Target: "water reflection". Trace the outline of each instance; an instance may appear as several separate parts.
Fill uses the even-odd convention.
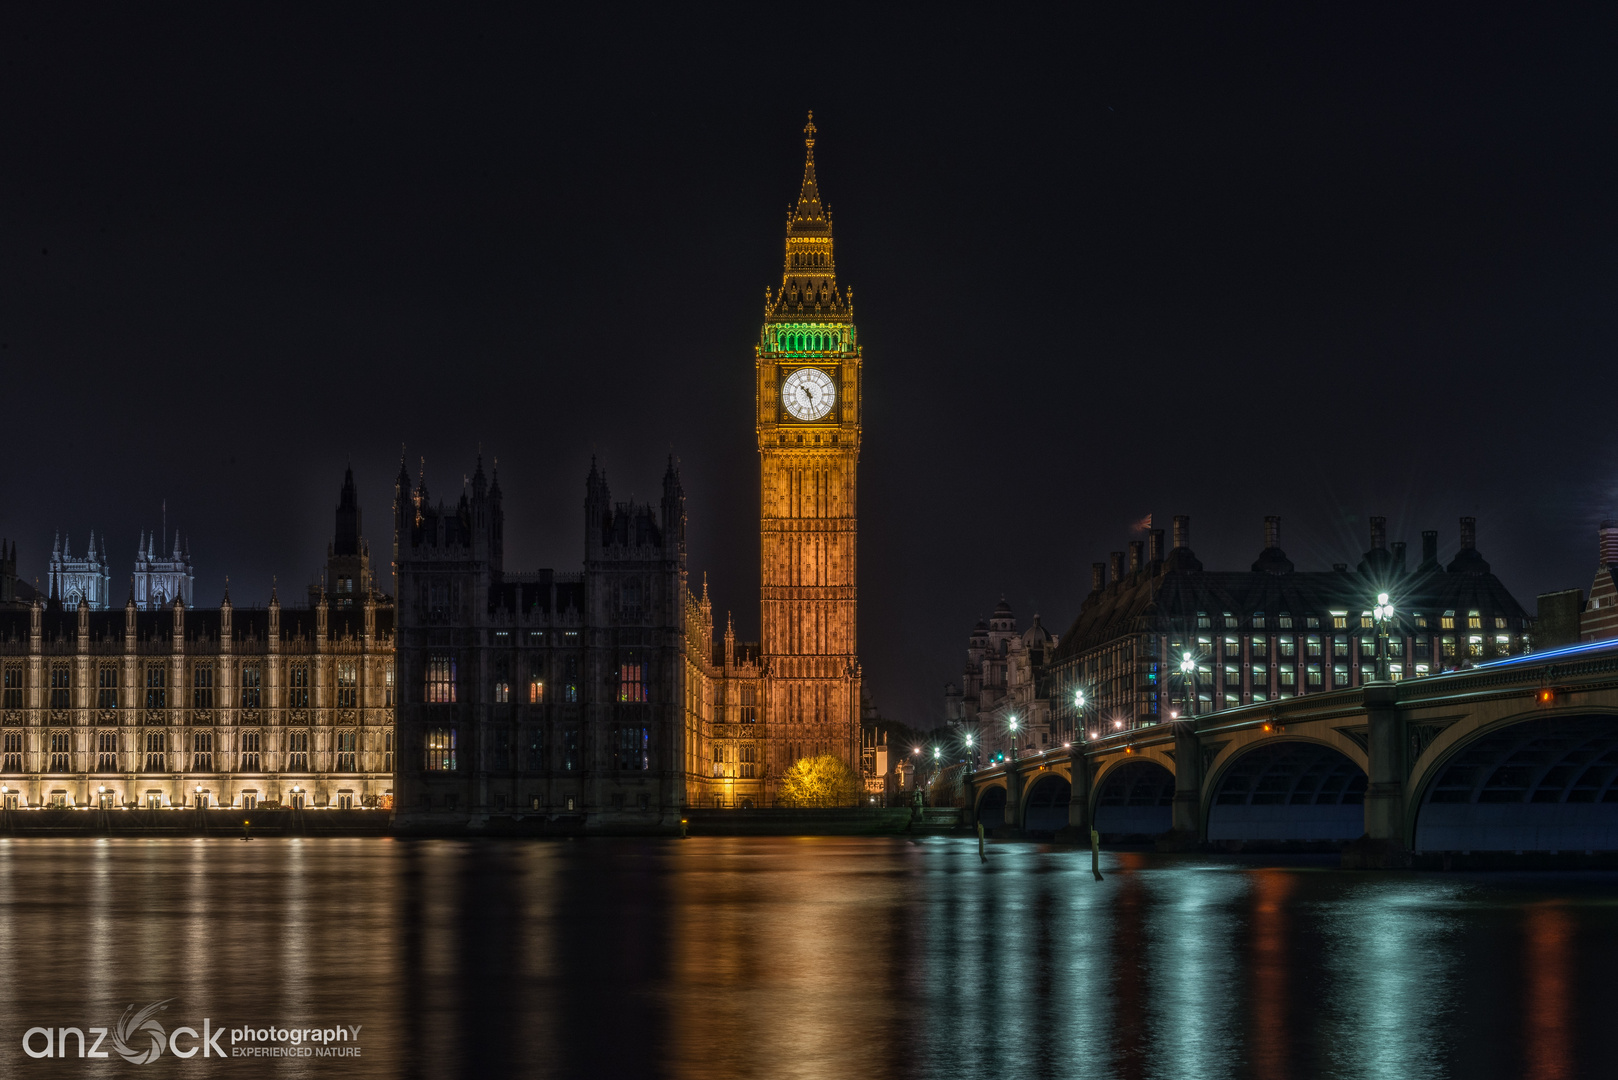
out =
[[[1509,885],[1485,877],[1347,874],[1311,864],[1269,868],[1220,859],[1119,854],[1104,856],[1105,881],[1091,879],[1087,853],[1030,844],[995,844],[981,863],[974,842],[951,839],[718,839],[503,843],[360,840],[0,840],[0,1067],[6,1075],[111,1075],[122,1063],[30,1062],[17,1051],[26,1026],[114,1023],[126,1005],[175,997],[170,1026],[206,1015],[217,1023],[362,1024],[363,1060],[186,1061],[183,1076],[499,1076],[784,1077],[1254,1077],[1577,1076],[1577,1045],[1598,1040],[1607,964],[1591,960],[1592,982],[1579,991],[1577,958],[1611,956],[1618,912],[1601,891],[1570,892],[1553,878]]]

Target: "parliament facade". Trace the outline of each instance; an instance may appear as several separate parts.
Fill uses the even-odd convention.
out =
[[[321,594],[309,608],[283,607],[273,592],[267,608],[236,608],[227,592],[217,608],[188,608],[183,594],[158,610],[142,606],[132,590],[122,610],[96,610],[83,592],[75,606],[64,606],[59,595],[0,605],[0,797],[5,808],[40,807],[388,807],[395,768],[393,607],[371,590],[357,608],[338,609]],[[353,505],[352,473],[344,485],[343,502]],[[343,543],[345,521],[340,507],[335,547]]]

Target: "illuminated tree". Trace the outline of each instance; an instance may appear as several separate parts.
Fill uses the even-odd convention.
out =
[[[841,759],[828,755],[801,759],[792,765],[783,776],[777,795],[777,803],[786,806],[809,807],[852,806],[864,801],[863,781]]]

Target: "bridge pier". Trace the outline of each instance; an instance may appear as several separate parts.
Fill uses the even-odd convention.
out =
[[[1407,854],[1404,838],[1407,731],[1405,717],[1398,704],[1397,685],[1391,682],[1366,685],[1363,691],[1368,724],[1367,757],[1369,764],[1364,808],[1365,836],[1356,846],[1362,848],[1354,862],[1368,869],[1403,865]]]
[[[1060,843],[1071,843],[1089,845],[1092,823],[1089,811],[1091,787],[1091,769],[1089,759],[1080,746],[1075,746],[1070,750],[1069,765],[1070,799],[1067,826],[1056,833],[1055,840]]]
[[[1017,766],[1015,759],[1007,761],[1005,774],[1006,778],[1006,827],[1020,833],[1024,827],[1025,810],[1022,797],[1025,781]]]
[[[1204,839],[1204,825],[1201,814],[1203,779],[1201,744],[1194,721],[1179,720],[1172,723],[1174,739],[1175,789],[1172,812],[1171,844],[1180,845],[1197,845]]]

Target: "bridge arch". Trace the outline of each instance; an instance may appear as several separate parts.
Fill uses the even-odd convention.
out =
[[[1446,727],[1417,758],[1407,788],[1407,842],[1417,851],[1545,851],[1618,850],[1618,709],[1537,710],[1495,718],[1471,717]],[[1420,722],[1413,724],[1413,740],[1420,742]]]
[[[1000,828],[1007,824],[1007,785],[1003,775],[988,780],[977,786],[972,818],[986,829]]]
[[[1072,792],[1068,775],[1054,770],[1039,771],[1028,778],[1024,789],[1021,819],[1025,832],[1054,832],[1067,826]]]
[[[1172,827],[1175,775],[1163,759],[1132,755],[1111,761],[1098,772],[1092,785],[1090,818],[1096,831],[1104,836],[1155,836],[1169,831]]]
[[[1203,818],[1208,841],[1275,841],[1326,842],[1354,840],[1364,834],[1364,802],[1367,780],[1363,757],[1357,761],[1329,739],[1269,735],[1261,739],[1249,739],[1219,756],[1204,785]]]

